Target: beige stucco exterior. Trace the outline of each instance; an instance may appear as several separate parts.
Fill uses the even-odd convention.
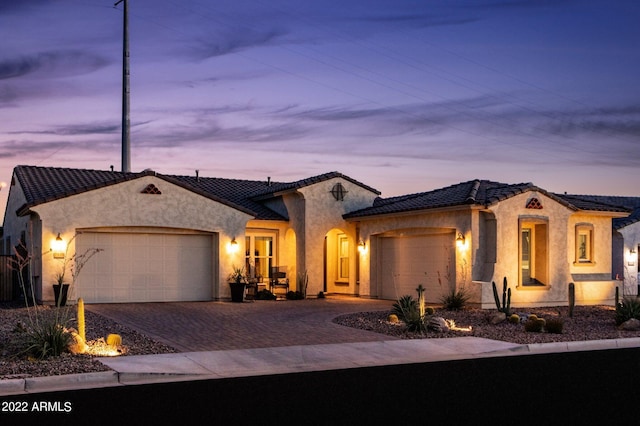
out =
[[[35,278],[36,297],[44,303],[54,302],[53,286],[55,272],[60,268],[59,261],[54,260],[50,251],[52,243],[58,235],[69,244],[67,252],[71,254],[75,253],[74,238],[77,232],[92,230],[122,232],[159,230],[169,233],[207,232],[218,237],[211,240],[219,246],[212,249],[213,253],[219,253],[220,259],[216,261],[211,283],[215,299],[229,297],[230,292],[226,283],[236,255],[229,252],[228,247],[230,240],[244,234],[247,223],[252,217],[245,213],[153,176],[145,176],[140,178],[101,188],[41,204],[31,208],[30,220],[33,225],[26,240],[35,243],[31,249],[36,255],[33,274]],[[161,191],[161,195],[141,193],[150,184],[154,185]],[[20,227],[28,227],[29,218],[20,218],[16,224]],[[21,191],[20,187],[13,187],[12,191]],[[24,197],[16,196],[17,201]]]
[[[496,218],[496,254],[497,260],[491,281],[475,281],[475,285],[482,288],[481,306],[486,308],[495,307],[491,282],[496,283],[501,291],[504,276],[512,290],[512,306],[556,306],[568,303],[568,284],[572,282],[576,285],[576,304],[612,304],[614,299],[616,282],[611,277],[611,214],[576,212],[565,205],[543,194],[536,192],[527,192],[499,202],[488,208]],[[523,286],[520,282],[520,224],[524,221],[539,222],[547,225],[546,268],[545,286]],[[577,265],[575,255],[576,250],[575,231],[576,225],[583,223],[593,225],[594,261],[588,265]],[[527,201],[533,197],[537,198],[542,205],[541,209],[526,209]]]
[[[273,237],[275,250],[271,262],[287,274],[291,290],[299,290],[298,277],[305,273],[308,280],[306,297],[315,297],[321,292],[380,298],[389,278],[381,257],[383,241],[389,251],[404,238],[438,236],[437,249],[451,251],[454,265],[438,265],[438,278],[445,268],[451,286],[468,292],[470,303],[485,308],[495,308],[492,281],[500,288],[505,277],[512,292],[511,306],[556,306],[568,303],[568,284],[575,283],[577,304],[613,304],[616,288],[624,285],[624,294],[631,294],[637,287],[637,256],[632,260],[632,252],[640,238],[640,224],[632,224],[613,233],[612,217],[624,217],[624,213],[582,211],[541,190],[531,190],[507,196],[486,206],[472,203],[447,207],[343,218],[346,214],[373,206],[379,192],[343,176],[305,181],[300,185],[284,186],[280,192],[267,193],[261,203],[281,215],[282,219],[258,219],[242,207],[207,196],[150,172],[138,177],[33,205],[21,216],[5,217],[4,230],[5,253],[24,234],[31,252],[35,254],[32,272],[35,281],[37,298],[44,303],[53,303],[53,276],[60,263],[53,259],[50,247],[58,234],[69,246],[68,253],[74,253],[75,234],[82,232],[158,233],[211,235],[211,293],[214,300],[228,300],[231,293],[226,279],[235,266],[245,266],[247,245],[252,236],[268,235]],[[526,261],[536,285],[523,282],[523,226],[534,230],[535,246]],[[617,239],[624,241],[625,275],[617,281],[612,273],[617,262],[611,254]],[[11,215],[27,202],[20,184],[13,180],[7,210]],[[585,262],[576,258],[578,228],[589,232],[590,258]],[[336,196],[334,189],[341,185],[343,197]],[[146,193],[151,184],[159,193]],[[237,251],[232,250],[231,240],[237,242]]]

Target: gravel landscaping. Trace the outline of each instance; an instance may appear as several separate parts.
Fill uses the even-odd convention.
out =
[[[473,336],[522,344],[640,337],[640,331],[623,331],[616,326],[613,307],[604,306],[580,307],[575,307],[574,316],[570,318],[566,307],[520,309],[512,309],[524,318],[531,314],[547,319],[561,317],[563,324],[562,334],[543,332],[526,332],[522,323],[516,324],[505,321],[498,324],[491,324],[488,319],[496,310],[467,309],[459,311],[449,311],[437,309],[434,315],[444,318],[448,324],[458,328],[445,332],[429,331],[423,334],[408,332],[404,322],[395,323],[388,321],[389,311],[364,312],[340,316],[334,319],[335,323],[345,326],[358,328],[405,339],[442,338]],[[24,348],[19,344],[24,335],[24,326],[29,323],[27,308],[9,303],[0,303],[0,379],[19,378],[106,371],[108,368],[97,360],[95,355],[77,355],[67,354],[42,360],[29,359],[25,354],[19,352]],[[123,356],[168,353],[174,353],[178,351],[104,317],[86,311],[86,338],[89,345],[98,346],[105,345],[104,340],[108,334],[120,334],[124,345],[120,348]],[[39,307],[41,315],[53,315],[56,308]],[[69,325],[76,328],[75,322],[71,321]]]

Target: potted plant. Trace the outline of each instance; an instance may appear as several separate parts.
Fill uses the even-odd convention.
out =
[[[231,296],[232,302],[242,302],[244,298],[244,294],[246,286],[246,276],[244,267],[239,267],[233,266],[233,272],[229,276],[229,283],[231,290]]]

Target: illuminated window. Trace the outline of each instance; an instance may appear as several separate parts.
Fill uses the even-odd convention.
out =
[[[349,244],[347,236],[343,234],[338,236],[338,280],[348,280],[349,276]]]
[[[589,224],[578,224],[576,227],[576,232],[575,261],[576,264],[594,264],[593,251],[593,225]]]
[[[269,277],[271,269],[275,264],[275,245],[276,237],[275,233],[248,234],[245,239],[245,266],[249,277],[254,278],[260,278],[265,279]]]

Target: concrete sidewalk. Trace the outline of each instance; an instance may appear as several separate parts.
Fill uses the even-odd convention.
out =
[[[10,395],[60,391],[78,389],[134,385],[138,384],[225,378],[346,369],[400,364],[423,363],[486,357],[498,357],[547,353],[586,351],[640,347],[640,338],[522,345],[473,337],[454,338],[376,341],[333,344],[305,345],[278,347],[131,356],[99,359],[114,371],[106,372],[7,380],[0,381],[0,395]]]

